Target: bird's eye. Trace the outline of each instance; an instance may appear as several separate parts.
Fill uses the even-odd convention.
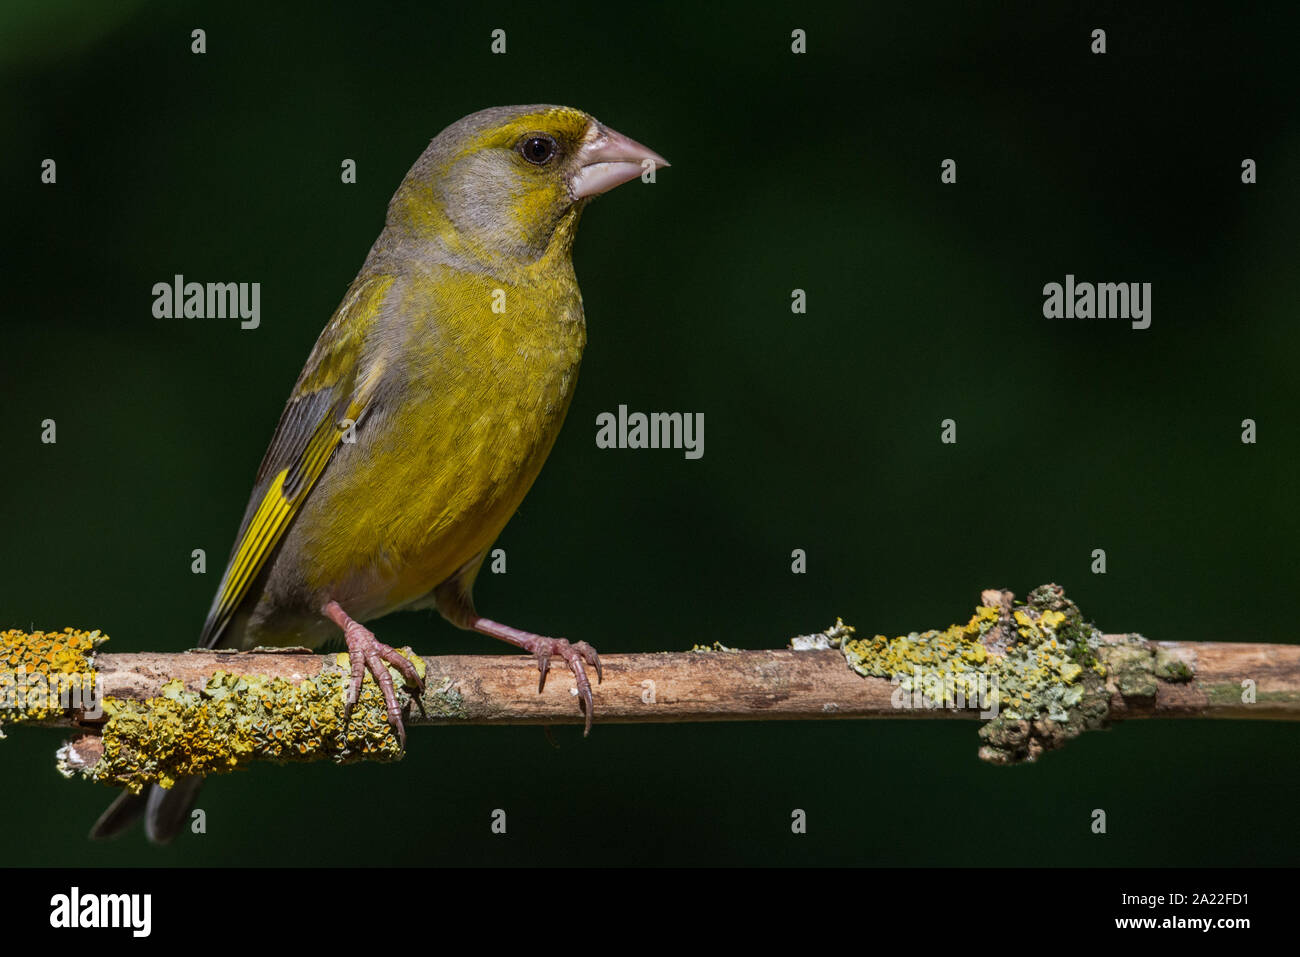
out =
[[[520,143],[518,149],[525,160],[535,165],[543,165],[553,158],[558,150],[555,140],[549,136],[539,135],[532,135],[524,138]]]

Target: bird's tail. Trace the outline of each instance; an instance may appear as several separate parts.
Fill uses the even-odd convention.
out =
[[[180,778],[170,790],[153,784],[139,794],[124,791],[103,813],[92,828],[90,834],[91,839],[104,839],[113,837],[129,828],[142,813],[145,819],[145,832],[148,839],[155,844],[168,844],[182,828],[196,799],[203,780],[201,777]]]

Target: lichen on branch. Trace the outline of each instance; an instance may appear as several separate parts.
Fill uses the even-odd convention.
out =
[[[789,649],[742,650],[716,640],[688,652],[603,655],[603,680],[593,688],[596,723],[853,718],[982,718],[980,757],[999,764],[1031,761],[1087,730],[1142,716],[1300,719],[1300,648],[1292,645],[1209,642],[1152,642],[1136,634],[1102,634],[1055,585],[1046,585],[1017,603],[1009,591],[987,590],[965,623],[894,637],[860,637],[842,621],[824,632],[792,638]],[[71,727],[81,733],[58,751],[61,770],[128,789],[236,770],[252,762],[393,760],[400,756],[377,686],[369,675],[346,730],[342,722],[348,655],[317,655],[304,648],[119,654],[100,650],[105,635],[68,629],[63,632],[0,632],[0,722]],[[540,691],[535,660],[525,655],[452,655],[424,658],[405,652],[427,678],[417,711],[408,704],[406,724],[561,724],[581,722],[571,674],[554,667]]]
[[[1104,637],[1057,585],[1047,584],[1032,591],[1025,603],[1016,602],[1011,592],[988,590],[967,623],[891,638],[854,638],[852,628],[830,643],[842,650],[852,670],[864,676],[890,679],[902,691],[900,707],[977,707],[988,722],[980,729],[980,758],[999,765],[1031,761],[1086,731],[1105,727],[1110,714],[1111,690],[1107,685],[1108,665],[1114,670],[1121,695],[1154,695],[1158,657],[1140,634]],[[1189,680],[1192,672],[1184,661],[1160,663],[1165,680]]]
[[[95,649],[108,639],[98,630],[89,632],[68,627],[61,632],[24,632],[15,628],[0,632],[0,738],[4,738],[3,725],[45,721],[94,697],[96,676],[92,663]]]
[[[345,731],[342,720],[346,676],[340,673],[324,674],[295,683],[279,678],[216,672],[199,691],[187,690],[178,679],[165,683],[157,697],[142,701],[111,698],[104,703],[107,720],[101,732],[103,747],[101,759],[83,773],[92,780],[137,791],[150,782],[169,788],[181,777],[227,773],[253,760],[308,761],[331,755],[335,760],[398,760],[402,754],[383,715],[382,697],[372,682],[363,686],[361,706],[355,709]]]

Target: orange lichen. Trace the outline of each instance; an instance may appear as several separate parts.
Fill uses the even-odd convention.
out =
[[[108,638],[100,632],[66,628],[61,632],[25,632],[16,628],[0,632],[0,724],[45,720],[96,699],[96,675],[93,665],[94,650]]]

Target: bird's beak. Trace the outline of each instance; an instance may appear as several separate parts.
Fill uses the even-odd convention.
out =
[[[621,134],[594,122],[577,154],[578,170],[570,180],[570,192],[575,200],[598,195],[639,176],[648,169],[658,169],[670,165],[667,161],[652,150]]]

